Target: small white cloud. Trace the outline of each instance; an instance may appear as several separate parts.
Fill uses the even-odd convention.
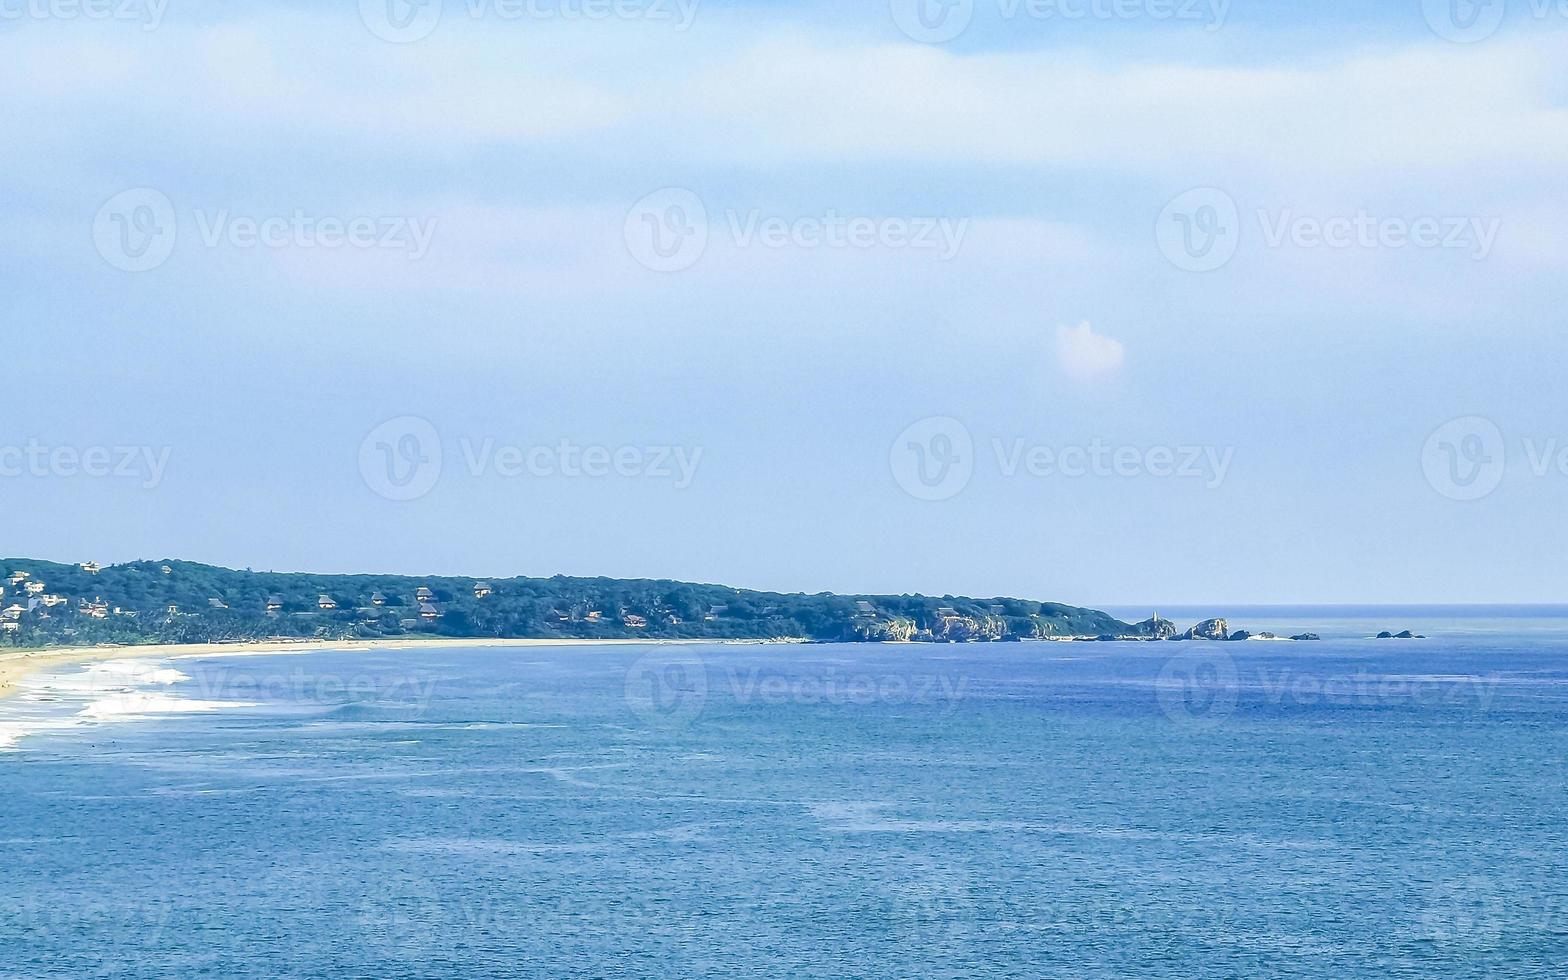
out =
[[[1125,347],[1120,341],[1095,333],[1087,320],[1074,327],[1061,325],[1057,329],[1057,357],[1060,368],[1071,377],[1089,381],[1104,379],[1119,372],[1124,363]]]

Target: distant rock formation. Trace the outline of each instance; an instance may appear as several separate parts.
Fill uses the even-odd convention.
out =
[[[1320,641],[1321,637],[1317,634],[1313,633],[1303,633],[1292,636],[1291,639],[1295,641]]]
[[[1378,639],[1422,639],[1426,638],[1424,635],[1416,634],[1407,629],[1396,634],[1388,631],[1380,632],[1377,636]]]
[[[1227,640],[1231,637],[1227,621],[1221,617],[1202,621],[1182,635],[1185,639],[1192,640],[1202,639],[1211,640]]]
[[[1176,636],[1179,632],[1179,627],[1172,621],[1160,618],[1156,611],[1150,619],[1134,624],[1127,637],[1157,640],[1166,640]]]

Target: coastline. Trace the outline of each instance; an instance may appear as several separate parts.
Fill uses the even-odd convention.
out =
[[[796,639],[744,640],[687,640],[616,638],[609,639],[551,638],[406,638],[369,640],[284,640],[223,643],[122,645],[48,648],[0,653],[0,701],[15,694],[17,682],[29,675],[55,667],[133,658],[176,659],[212,656],[244,656],[352,649],[387,650],[439,647],[466,647],[615,646],[627,645],[638,646],[711,644],[742,645],[804,642]]]

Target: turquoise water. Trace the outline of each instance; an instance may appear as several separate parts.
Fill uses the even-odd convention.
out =
[[[1556,976],[1568,968],[1568,836],[1564,829],[1568,619],[1443,619],[1432,614],[1375,624],[1430,633],[1428,641],[1369,641],[1355,615],[1322,643],[446,649],[138,662],[41,678],[0,713],[12,749],[0,755],[0,976],[268,977],[863,976],[957,977]]]

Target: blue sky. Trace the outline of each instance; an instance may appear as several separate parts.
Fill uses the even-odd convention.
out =
[[[1562,600],[1568,434],[1562,263],[1568,151],[1568,16],[1543,3],[1231,3],[973,0],[960,33],[934,44],[901,31],[914,2],[784,5],[633,0],[591,19],[580,1],[447,0],[443,8],[344,4],[132,4],[95,19],[48,0],[0,3],[0,287],[8,332],[0,471],[5,553],[100,562],[172,556],[253,568],[674,577],[782,590],[1010,594],[1089,604]],[[589,450],[615,462],[594,476],[574,464]],[[389,11],[421,31],[387,40]]]

